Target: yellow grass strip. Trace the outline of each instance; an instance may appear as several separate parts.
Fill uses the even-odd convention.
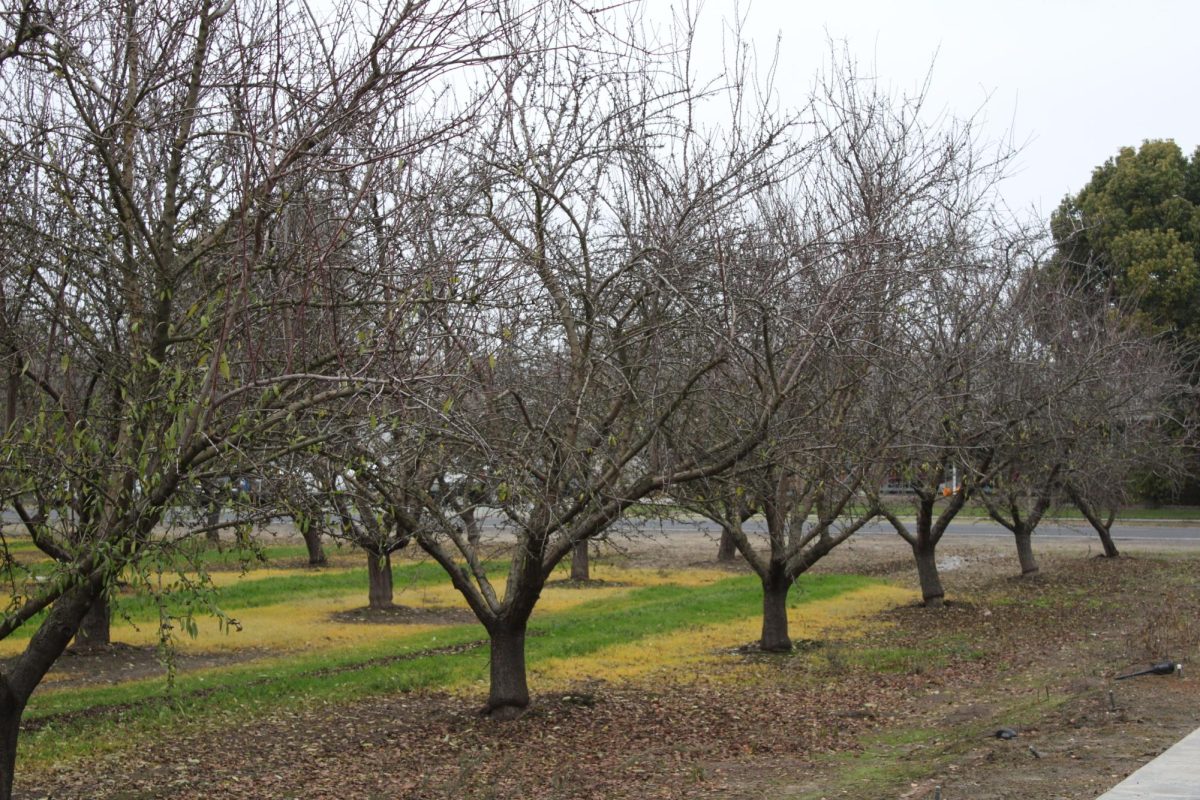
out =
[[[677,680],[703,673],[705,664],[713,664],[721,660],[719,651],[756,641],[761,631],[761,617],[755,616],[732,622],[683,630],[667,635],[608,648],[581,658],[557,659],[532,666],[530,680],[550,691],[561,690],[585,680],[601,678],[612,682],[625,682],[650,678]],[[828,599],[804,604],[789,610],[789,627],[792,638],[856,638],[881,623],[866,619],[886,609],[914,601],[917,595],[911,590],[881,584],[863,588]]]
[[[218,587],[224,587],[248,581],[255,581],[276,578],[292,578],[310,575],[317,579],[321,575],[344,574],[350,572],[357,568],[362,569],[361,564],[351,567],[323,567],[318,571],[314,570],[310,572],[294,569],[266,567],[257,567],[250,569],[243,573],[237,570],[226,570],[210,572],[210,577],[213,584]],[[164,573],[164,583],[175,583],[174,575]]]

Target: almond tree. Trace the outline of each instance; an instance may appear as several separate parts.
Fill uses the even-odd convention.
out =
[[[428,485],[388,486],[387,469],[377,470],[381,498],[425,492],[424,519],[397,501],[387,511],[446,572],[488,632],[491,644],[491,683],[487,709],[498,718],[516,716],[529,704],[524,643],[528,623],[542,589],[555,567],[581,543],[604,532],[629,506],[673,484],[716,473],[743,457],[763,434],[774,403],[799,378],[802,355],[781,352],[772,399],[742,421],[729,439],[679,459],[663,459],[659,441],[710,376],[735,355],[719,323],[723,299],[713,282],[724,257],[722,238],[733,220],[744,220],[751,198],[795,172],[787,121],[774,119],[734,90],[724,96],[745,104],[725,129],[710,130],[689,114],[695,99],[681,59],[667,59],[597,27],[602,15],[577,15],[531,25],[532,53],[497,70],[495,101],[470,141],[438,161],[458,167],[457,179],[440,181],[457,193],[440,204],[456,210],[466,252],[444,249],[446,269],[433,288],[443,300],[436,309],[453,320],[431,346],[445,359],[454,378],[425,395],[427,435],[443,446],[443,467]],[[502,589],[472,539],[463,512],[485,502],[501,515],[515,538]],[[447,483],[471,486],[473,500],[448,502]]]
[[[1022,575],[1033,575],[1039,571],[1032,547],[1032,533],[1053,504],[1059,487],[1059,480],[1075,434],[1086,435],[1083,424],[1071,425],[1072,403],[1066,400],[1082,382],[1073,362],[1055,349],[1053,342],[1065,342],[1058,320],[1065,318],[1069,298],[1040,280],[1037,268],[1026,268],[1012,279],[1013,286],[1004,302],[1005,311],[994,333],[994,365],[1004,377],[1002,387],[997,387],[992,404],[999,413],[999,400],[1003,401],[1010,424],[991,427],[995,439],[979,448],[988,451],[995,467],[986,483],[973,494],[992,519],[1013,533]]]
[[[1137,323],[1108,309],[1093,312],[1084,330],[1091,329],[1091,335],[1079,336],[1070,341],[1071,355],[1078,360],[1087,356],[1079,352],[1086,345],[1103,355],[1094,359],[1089,381],[1061,408],[1070,415],[1071,446],[1060,480],[1062,490],[1098,533],[1105,557],[1116,558],[1119,553],[1110,531],[1120,509],[1137,497],[1138,481],[1149,478],[1170,485],[1187,479],[1189,461],[1195,457],[1196,418],[1186,411],[1195,408],[1196,389],[1178,365],[1183,361],[1166,339],[1148,337]]]
[[[845,220],[865,258],[908,277],[890,297],[893,335],[874,356],[875,369],[887,377],[879,412],[889,425],[892,470],[913,492],[917,521],[912,531],[879,497],[876,486],[866,486],[871,501],[913,548],[927,604],[939,604],[943,594],[936,572],[935,549],[947,525],[969,496],[971,479],[986,477],[993,460],[977,440],[992,423],[982,424],[974,400],[985,398],[995,382],[990,368],[992,331],[1001,299],[1008,239],[1005,220],[995,217],[995,187],[1013,153],[1002,147],[989,151],[980,144],[973,119],[928,121],[924,95],[890,97],[872,82],[858,79],[850,70],[851,80],[830,81],[822,93],[844,126],[832,129],[850,179],[842,193],[824,193],[836,201],[834,219]],[[966,491],[950,495],[940,516],[933,517],[951,464],[964,461],[972,465]]]
[[[315,203],[314,192],[350,173],[368,176],[371,163],[395,165],[462,128],[471,110],[456,111],[442,93],[451,72],[504,54],[497,32],[507,23],[487,2],[425,2],[378,6],[367,19],[348,5],[317,26],[308,10],[275,4],[92,2],[30,4],[4,17],[4,44],[0,50],[0,166],[5,192],[0,204],[0,373],[5,379],[0,500],[20,518],[20,529],[56,559],[47,581],[33,582],[6,557],[13,597],[0,624],[0,638],[25,625],[37,626],[26,647],[0,674],[0,799],[11,796],[19,721],[29,696],[119,574],[147,586],[154,570],[174,568],[177,539],[158,527],[172,509],[200,504],[198,486],[315,443],[297,423],[302,416],[356,396],[372,385],[365,377],[372,349],[387,343],[353,322],[368,296],[338,254],[354,239],[357,207],[365,193]],[[320,224],[280,233],[281,210],[297,206],[325,215]],[[362,144],[381,119],[395,135],[368,153]],[[164,636],[178,623],[164,618]]]
[[[1084,453],[1095,449],[1095,438],[1139,414],[1151,427],[1163,412],[1164,382],[1169,382],[1153,342],[1136,334],[1132,325],[1114,310],[1091,311],[1083,296],[1046,278],[1029,246],[1037,241],[1017,232],[994,238],[989,249],[975,249],[974,263],[963,257],[956,272],[941,273],[913,298],[914,320],[905,328],[915,336],[900,358],[908,386],[922,385],[929,401],[905,421],[893,470],[910,489],[916,518],[914,527],[900,519],[896,507],[884,506],[882,512],[913,549],[926,606],[941,605],[943,592],[936,566],[936,547],[950,522],[970,499],[977,499],[995,520],[1013,532],[1023,575],[1038,571],[1032,548],[1032,532],[1051,506],[1057,489],[1070,481]]]
[[[688,511],[698,513],[717,523],[761,580],[763,589],[763,619],[759,646],[766,652],[791,651],[792,643],[788,627],[787,600],[792,585],[805,572],[874,517],[875,509],[859,505],[863,484],[875,481],[880,468],[881,434],[885,440],[887,431],[866,415],[871,403],[862,401],[861,390],[850,383],[826,383],[825,377],[810,374],[803,392],[785,402],[773,420],[765,441],[736,467],[724,473],[674,490],[671,497]],[[746,522],[760,515],[765,529],[765,548],[757,546],[762,537],[752,532]]]
[[[685,506],[716,521],[763,582],[764,614],[760,646],[765,650],[790,650],[785,599],[794,580],[875,516],[875,497],[863,506],[861,495],[882,483],[887,470],[887,452],[903,425],[902,417],[927,400],[919,391],[896,392],[891,384],[892,354],[909,344],[901,325],[908,322],[905,306],[929,279],[925,272],[941,267],[929,255],[940,244],[929,231],[955,224],[965,227],[973,208],[955,206],[955,200],[981,190],[974,183],[989,181],[993,165],[979,165],[967,128],[928,128],[921,122],[920,101],[887,96],[874,81],[859,78],[852,62],[842,57],[817,85],[812,106],[822,144],[796,195],[785,204],[796,219],[791,226],[776,224],[772,231],[791,230],[780,242],[785,268],[766,273],[760,264],[744,264],[742,281],[755,286],[774,286],[775,307],[756,318],[747,312],[749,296],[740,305],[745,328],[767,327],[762,320],[772,315],[789,322],[779,338],[795,348],[815,347],[818,355],[806,361],[806,375],[778,407],[765,441],[733,470],[674,493]],[[738,408],[753,407],[757,388],[770,385],[771,342],[762,341],[747,360],[721,415],[710,415],[707,436],[722,437],[721,421],[736,416]],[[767,546],[759,551],[744,523],[761,513]]]
[[[908,402],[906,413],[897,418],[890,472],[906,489],[916,518],[912,525],[901,519],[897,505],[873,494],[881,513],[913,550],[925,606],[941,607],[945,595],[936,566],[936,549],[950,523],[980,486],[988,482],[999,468],[995,443],[1011,428],[1014,411],[1005,406],[1007,381],[1000,335],[1008,270],[994,267],[987,250],[966,245],[934,250],[930,255],[951,268],[930,272],[927,282],[908,299],[903,330],[907,333],[890,364],[897,396],[909,395],[919,402]]]
[[[1078,288],[1037,270],[1028,275],[1012,304],[1014,324],[1009,384],[1025,394],[1029,413],[999,446],[1007,466],[991,483],[992,492],[978,496],[992,518],[1014,533],[1023,575],[1038,571],[1030,536],[1056,496],[1064,495],[1078,506],[1099,533],[1107,557],[1118,555],[1110,530],[1118,507],[1129,500],[1130,472],[1141,468],[1162,475],[1181,474],[1187,437],[1166,435],[1168,426],[1180,434],[1188,427],[1170,414],[1184,382],[1180,379],[1165,341],[1148,336],[1132,317],[1115,308],[1096,309],[1092,298]],[[1106,520],[1089,500],[1111,506]]]
[[[995,477],[976,495],[991,518],[1013,534],[1022,576],[1036,574],[1039,570],[1032,546],[1032,534],[1049,510],[1057,495],[1059,474],[1063,463],[1053,456],[1042,463],[1031,460],[1011,460],[1006,464],[1010,474]]]

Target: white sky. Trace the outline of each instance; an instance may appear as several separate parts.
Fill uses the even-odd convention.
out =
[[[968,116],[983,107],[986,137],[998,141],[1010,131],[1015,142],[1025,146],[1001,192],[1011,208],[1050,214],[1064,195],[1078,191],[1090,179],[1091,171],[1125,145],[1135,146],[1149,138],[1173,138],[1189,157],[1200,140],[1200,0],[1042,0],[742,0],[740,7],[747,20],[744,36],[755,44],[761,61],[773,52],[777,34],[782,36],[778,88],[784,105],[800,104],[817,70],[829,59],[828,39],[845,40],[864,74],[873,74],[898,92],[915,89],[933,64],[930,108],[957,116]],[[697,49],[711,48],[714,69],[720,65],[719,20],[733,18],[736,0],[709,0],[703,5],[701,36]],[[651,17],[669,13],[670,0],[644,0]]]

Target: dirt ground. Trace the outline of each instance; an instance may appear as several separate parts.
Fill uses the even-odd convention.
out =
[[[220,730],[174,735],[159,748],[121,754],[101,764],[70,764],[37,774],[18,774],[18,798],[430,798],[897,798],[973,798],[1094,798],[1200,724],[1200,552],[1134,552],[1114,561],[1092,557],[1077,543],[1045,543],[1039,551],[1042,572],[1031,578],[1018,578],[1012,545],[1000,539],[945,545],[940,555],[949,604],[941,611],[908,606],[885,612],[883,628],[855,642],[804,641],[795,655],[779,657],[736,651],[725,653],[715,673],[649,685],[591,682],[565,694],[537,695],[529,715],[513,723],[492,723],[459,697],[417,692],[360,703],[276,712],[268,718],[226,723]],[[837,550],[819,570],[864,572],[914,586],[912,563],[896,541],[868,538]],[[711,542],[674,536],[670,541],[620,545],[632,558],[665,566],[711,564]],[[1168,657],[1185,663],[1183,675],[1115,681],[1117,675]],[[68,669],[105,679],[104,656],[73,656]],[[1007,741],[992,735],[1002,727],[1017,734]],[[732,683],[725,667],[743,677]]]

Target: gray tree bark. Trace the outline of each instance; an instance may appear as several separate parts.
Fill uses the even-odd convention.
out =
[[[393,587],[393,578],[391,566],[390,553],[378,554],[368,552],[369,604],[370,609],[387,609],[393,607],[394,592]]]
[[[74,647],[81,650],[105,647],[111,643],[111,609],[106,596],[102,594],[92,603],[80,624],[74,640]]]
[[[491,659],[490,670],[490,688],[486,711],[492,718],[500,720],[514,719],[522,714],[529,704],[529,694],[526,676],[525,651],[525,622],[498,621],[489,626]]]
[[[925,544],[916,544],[912,546],[917,568],[922,595],[923,603],[926,607],[939,608],[944,605],[944,589],[941,582],[936,562],[936,546],[930,542]]]
[[[717,561],[724,563],[735,561],[738,553],[735,540],[731,531],[727,528],[723,528],[717,555]]]
[[[1021,568],[1022,576],[1032,575],[1039,571],[1039,567],[1036,561],[1032,545],[1032,531],[1024,531],[1019,533],[1014,534],[1018,556]]]
[[[573,581],[585,582],[590,580],[590,564],[589,541],[585,539],[575,543],[572,551],[570,579]]]

